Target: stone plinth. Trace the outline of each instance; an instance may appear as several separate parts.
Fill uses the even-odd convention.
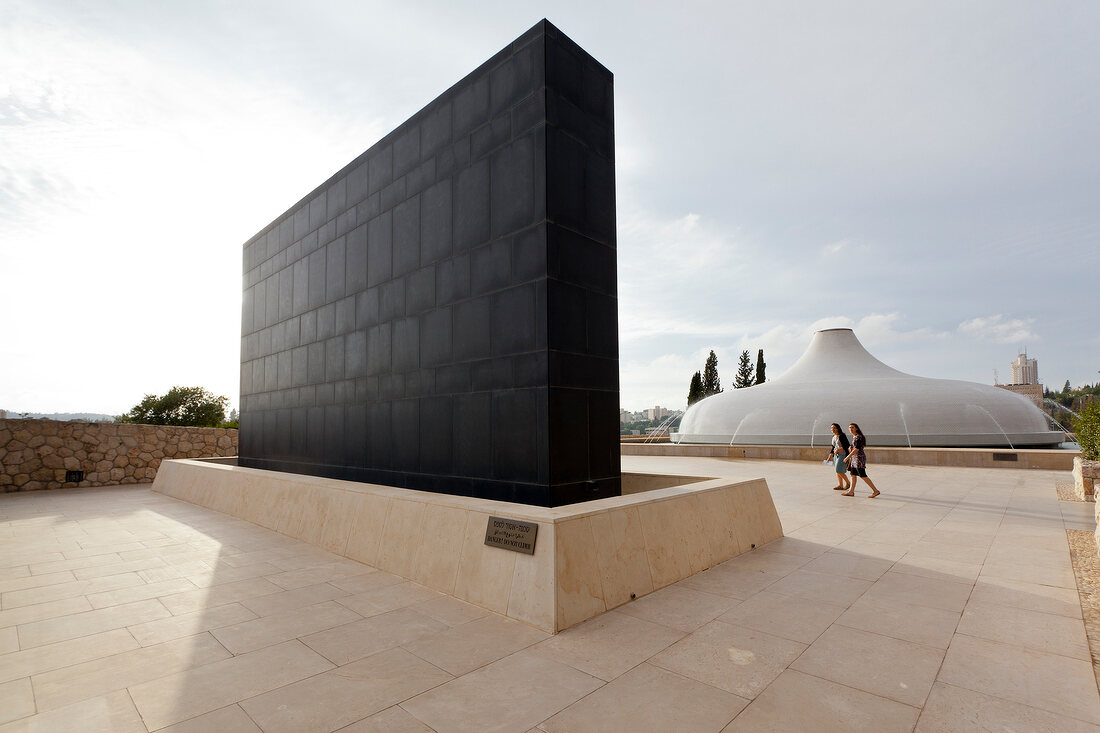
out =
[[[1095,501],[1095,484],[1100,478],[1100,461],[1092,461],[1078,456],[1074,458],[1073,469],[1075,492],[1078,498],[1085,501]]]
[[[157,475],[154,491],[238,517],[554,633],[781,537],[782,528],[766,481],[644,475],[637,482],[624,475],[623,483],[632,488],[665,484],[666,488],[552,508],[547,508],[196,461],[165,461]],[[490,515],[539,524],[534,554],[527,555],[483,544]]]

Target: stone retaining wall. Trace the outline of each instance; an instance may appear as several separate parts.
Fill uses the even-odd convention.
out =
[[[922,466],[1034,469],[1067,471],[1072,469],[1074,456],[1080,456],[1080,451],[1053,449],[940,448],[869,447],[867,453],[868,463]],[[622,455],[650,455],[710,457],[732,459],[791,460],[822,462],[829,445],[811,446],[731,446],[719,444],[654,444],[622,443],[620,449]]]
[[[201,428],[105,423],[63,422],[48,420],[18,420],[0,420],[0,492],[128,484],[152,481],[163,458],[201,458],[219,456],[235,456],[237,452],[237,429]],[[67,471],[84,471],[83,481],[65,482]]]

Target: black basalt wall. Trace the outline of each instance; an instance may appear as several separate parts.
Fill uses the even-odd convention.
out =
[[[377,143],[245,244],[239,465],[548,506],[619,495],[618,374],[612,74],[549,23],[543,20]]]

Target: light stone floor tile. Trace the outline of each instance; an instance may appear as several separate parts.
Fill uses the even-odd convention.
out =
[[[954,546],[989,550],[995,535],[985,534],[976,534],[968,532],[954,531],[939,529],[932,529],[924,535],[921,542],[937,543]]]
[[[8,580],[20,578],[25,578],[31,575],[28,565],[18,565],[14,567],[3,567],[4,561],[0,559],[0,580]]]
[[[718,731],[748,704],[748,700],[649,664],[641,664],[562,711],[538,727],[550,733],[570,733],[577,731],[596,733],[617,733],[621,731],[663,733],[670,731]]]
[[[165,563],[159,558],[149,558],[140,560],[102,565],[97,565],[89,567],[76,569],[71,572],[77,580],[84,580],[145,570],[164,567]]]
[[[265,733],[322,733],[339,729],[452,679],[447,673],[401,649],[392,649],[242,702],[241,706]]]
[[[488,610],[452,597],[445,595],[410,606],[415,610],[429,616],[450,626],[457,626],[483,617],[489,614]]]
[[[74,581],[76,579],[71,571],[51,573],[39,575],[27,575],[9,579],[0,579],[0,593],[39,587]]]
[[[853,553],[864,557],[885,560],[895,562],[908,552],[909,545],[878,542],[872,542],[856,539],[846,541],[835,547],[839,551]]]
[[[125,629],[117,629],[97,634],[11,653],[0,657],[0,682],[5,682],[133,649],[137,647],[137,643]]]
[[[0,684],[0,725],[5,723],[32,715],[36,712],[35,700],[30,678],[21,678]]]
[[[676,586],[727,597],[737,600],[742,600],[770,586],[788,574],[783,572],[744,569],[728,562],[677,582]]]
[[[713,621],[650,659],[653,664],[748,699],[754,698],[806,649],[806,645],[762,632],[717,621]]]
[[[786,670],[724,729],[724,733],[791,733],[803,731],[817,733],[852,733],[858,731],[881,733],[909,733],[917,720],[919,709],[856,689],[792,670]]]
[[[301,641],[339,666],[391,648],[411,643],[424,637],[437,634],[450,628],[445,624],[410,608],[404,608],[367,618],[303,637]]]
[[[938,673],[944,654],[943,650],[838,625],[829,629],[791,665],[793,669],[917,707],[922,705]]]
[[[73,559],[62,559],[45,562],[37,562],[30,565],[30,573],[34,575],[47,574],[65,571],[72,571],[83,568],[118,564],[121,560],[119,555],[114,552],[104,554]]]
[[[1031,707],[1007,700],[996,698],[974,691],[937,682],[933,689],[922,712],[916,729],[917,733],[969,733],[973,731],[988,731],[998,733],[1096,733],[1098,726]]]
[[[891,572],[916,575],[933,579],[969,583],[974,583],[982,567],[981,563],[966,563],[926,556],[919,556],[908,553],[893,565]]]
[[[829,551],[819,556],[805,565],[803,569],[814,572],[830,574],[870,581],[874,581],[891,568],[893,561],[864,556],[858,553],[843,551]]]
[[[786,553],[777,553],[765,551],[766,546],[740,555],[735,558],[737,567],[778,573],[788,574],[800,568],[804,567],[810,562],[810,558],[803,556]]]
[[[404,645],[405,649],[454,676],[459,676],[549,638],[549,634],[512,619],[493,614]]]
[[[791,640],[809,644],[818,638],[845,610],[845,606],[818,601],[808,603],[806,599],[778,594],[768,591],[762,591],[739,604],[723,615],[717,620],[765,632]]]
[[[197,568],[195,572],[185,574],[186,578],[196,587],[210,587],[253,578],[267,576],[279,573],[279,569],[269,563],[257,563],[237,567],[227,566],[219,562],[217,567],[212,568],[208,566]]]
[[[677,583],[618,607],[616,611],[628,615],[685,632],[691,632],[719,616],[738,603],[736,599],[725,596],[695,590]]]
[[[21,625],[18,629],[21,647],[27,649],[125,627],[167,617],[169,613],[161,603],[154,599],[124,604]]]
[[[970,603],[988,603],[1082,619],[1080,598],[1076,589],[1061,588],[1001,579],[979,577],[970,598]]]
[[[368,617],[442,597],[442,593],[408,580],[398,584],[389,585],[359,594],[340,598],[338,602],[364,617]]]
[[[333,665],[297,640],[202,666],[131,687],[130,694],[146,725],[153,730],[200,715],[301,680],[331,669]]]
[[[430,728],[407,712],[399,706],[394,706],[383,711],[370,716],[339,730],[339,733],[435,733]]]
[[[19,650],[18,632],[16,627],[8,627],[6,628],[0,628],[0,655],[7,654]]]
[[[865,595],[839,617],[836,624],[946,650],[955,632],[961,616],[959,612],[940,609]]]
[[[774,552],[782,554],[788,554],[805,557],[811,559],[820,555],[830,549],[817,543],[807,542],[796,538],[786,537],[781,537],[763,546],[760,550],[766,552]]]
[[[81,700],[104,695],[111,692],[177,672],[228,658],[232,655],[207,633],[154,646],[141,648],[39,674],[31,678],[39,711],[62,707]]]
[[[208,609],[147,622],[127,627],[135,639],[143,646],[149,646],[258,618],[252,611],[237,603],[231,603]]]
[[[234,704],[158,730],[157,733],[263,733],[256,724],[238,705]]]
[[[338,579],[331,582],[332,585],[350,594],[359,594],[387,586],[407,582],[403,577],[376,569],[374,572]]]
[[[162,567],[138,571],[141,577],[146,578],[146,582],[155,582],[162,580],[192,576],[204,576],[214,571],[213,565],[199,560],[187,560],[189,561],[167,564]]]
[[[172,614],[177,615],[198,611],[230,603],[240,602],[282,592],[281,588],[263,578],[255,578],[246,580],[164,596],[159,599]],[[314,603],[328,599],[316,599]]]
[[[499,733],[528,730],[601,686],[603,682],[566,665],[525,652],[519,652],[494,663],[435,688],[401,704],[402,708],[439,733]],[[533,694],[532,684],[537,684],[537,694]]]
[[[7,609],[31,605],[37,605],[58,600],[71,598],[144,584],[142,580],[135,572],[87,580],[79,580],[23,590],[0,593],[0,608]]]
[[[603,680],[612,680],[661,651],[685,636],[685,632],[614,611],[611,611],[586,621],[545,640],[529,650],[537,656],[546,656]]]
[[[66,559],[74,559],[105,554],[116,554],[119,552],[140,549],[145,546],[142,542],[135,542],[125,543],[111,543],[107,545],[94,546],[88,548],[65,550],[62,553]]]
[[[933,579],[911,574],[888,572],[867,591],[865,598],[873,600],[882,600],[928,606],[952,611],[961,612],[966,604],[973,586],[968,583]]]
[[[81,701],[65,707],[21,719],[0,727],[0,733],[106,733],[146,733],[146,728],[126,692],[122,690],[104,696]]]
[[[1071,562],[1066,548],[1060,546],[1056,549],[1038,549],[1034,547],[1022,546],[1018,544],[996,544],[991,550],[985,562],[992,564],[1033,564],[1057,567],[1071,566]],[[1064,535],[1060,544],[1066,544]]]
[[[987,603],[977,602],[972,599],[964,611],[956,633],[1027,647],[1034,650],[1087,660],[1091,659],[1083,621],[1073,618]]]
[[[372,573],[376,570],[366,565],[344,561],[337,563],[327,563],[319,566],[284,572],[268,576],[268,579],[286,590],[291,590],[319,583],[350,579],[358,576]]]
[[[1100,701],[1097,694],[1096,680],[1090,662],[1034,651],[1013,645],[957,634],[947,652],[938,681],[1100,725]]]
[[[327,583],[321,583],[316,585],[309,586],[289,591],[283,591],[242,600],[241,604],[259,616],[264,616],[284,613],[319,603],[349,596],[347,592]]]
[[[227,649],[234,654],[244,653],[356,621],[362,618],[359,614],[333,601],[329,601],[289,612],[267,616],[215,629],[211,633]]]
[[[847,607],[862,595],[872,585],[871,581],[803,570],[798,570],[770,586],[768,590],[775,593],[839,605]]]
[[[990,579],[1002,579],[1033,583],[1041,585],[1048,585],[1071,589],[1076,588],[1076,582],[1072,567],[1055,567],[1043,565],[1023,564],[1002,562],[998,563],[987,563],[982,566],[980,577]]]

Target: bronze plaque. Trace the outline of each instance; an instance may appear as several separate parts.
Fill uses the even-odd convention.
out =
[[[538,523],[490,516],[488,520],[484,544],[490,546],[496,547],[530,555],[534,554]]]

